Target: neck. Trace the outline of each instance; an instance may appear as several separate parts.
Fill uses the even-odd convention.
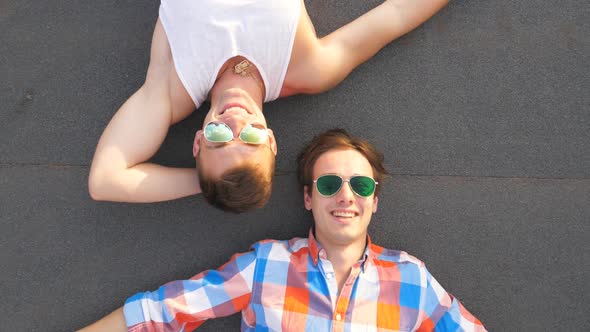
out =
[[[250,63],[246,69],[247,75],[241,74],[235,72],[235,66],[245,59],[241,57],[236,57],[229,60],[223,65],[213,86],[210,92],[210,97],[212,104],[223,91],[235,88],[245,90],[261,109],[265,98],[265,91],[261,76],[256,68]]]
[[[356,241],[352,243],[343,245],[338,244],[326,243],[320,239],[318,239],[327,254],[328,258],[332,264],[336,272],[344,273],[348,274],[353,265],[357,263],[362,257],[365,251],[366,243],[366,237],[361,241]]]
[[[326,243],[324,244],[319,238],[318,240],[326,252],[329,260],[332,264],[334,271],[338,288],[338,294],[339,294],[350,274],[352,268],[361,258],[366,246],[366,238],[362,241],[356,241],[347,245],[341,245]]]

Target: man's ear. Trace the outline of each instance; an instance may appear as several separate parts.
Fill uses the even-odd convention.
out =
[[[305,184],[303,191],[304,189],[304,200],[305,208],[309,211],[311,211],[312,207],[311,196],[309,193],[309,187],[306,185]]]
[[[376,196],[374,196],[373,210],[371,211],[374,213],[376,213],[378,205],[378,197]]]
[[[274,154],[276,157],[277,153],[277,147],[276,142],[273,131],[271,129],[267,129],[269,133],[269,142],[271,150]]]
[[[196,157],[198,154],[200,147],[200,143],[202,136],[203,132],[202,130],[198,130],[195,135],[193,146],[193,157],[197,158]]]

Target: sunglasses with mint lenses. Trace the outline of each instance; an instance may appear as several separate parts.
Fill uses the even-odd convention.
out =
[[[349,179],[345,180],[341,177],[337,175],[322,175],[316,180],[314,182],[319,193],[323,196],[329,197],[339,192],[344,182],[348,182],[352,191],[357,195],[363,197],[369,197],[375,192],[376,186],[379,183],[370,177],[366,176],[353,176]]]
[[[228,125],[222,122],[216,121],[214,122],[209,122],[205,127],[204,132],[204,136],[208,141],[216,143],[224,143],[232,141],[234,139],[232,130]],[[268,136],[268,132],[266,128],[253,126],[252,124],[247,124],[241,131],[238,138],[245,143],[254,144],[261,144],[265,143]]]

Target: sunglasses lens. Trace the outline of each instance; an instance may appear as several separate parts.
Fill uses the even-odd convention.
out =
[[[229,127],[223,123],[219,123],[214,122],[207,124],[204,131],[204,135],[207,140],[211,142],[230,142],[233,138],[233,133]]]
[[[339,176],[333,175],[325,175],[319,177],[316,182],[317,189],[320,194],[325,196],[329,196],[333,195],[338,192],[342,184],[342,180]]]
[[[240,134],[240,139],[244,142],[252,144],[263,144],[266,140],[268,136],[268,132],[265,128],[261,128],[255,127],[250,124],[243,128]]]
[[[367,197],[373,194],[375,190],[376,185],[375,181],[371,178],[366,176],[355,176],[350,178],[350,183],[352,190],[360,196]]]

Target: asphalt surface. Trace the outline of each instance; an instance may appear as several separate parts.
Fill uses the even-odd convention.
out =
[[[590,259],[590,7],[586,1],[454,1],[423,26],[392,43],[333,90],[317,96],[296,96],[265,105],[265,114],[280,144],[273,196],[267,207],[244,215],[227,214],[209,207],[201,196],[155,204],[100,203],[89,199],[86,184],[90,161],[100,134],[118,107],[141,85],[147,67],[150,41],[159,2],[113,1],[92,2],[7,0],[0,3],[0,267],[0,331],[70,331],[93,322],[118,307],[135,292],[154,289],[170,280],[187,278],[203,270],[215,268],[259,239],[305,236],[312,220],[303,204],[295,173],[295,155],[313,135],[335,126],[373,141],[385,154],[392,177],[385,183],[378,210],[369,229],[374,242],[387,247],[405,250],[423,260],[434,276],[492,331],[589,331]],[[378,2],[309,0],[305,4],[319,34],[324,35],[374,7]],[[173,128],[154,161],[177,166],[192,166],[191,147],[193,134],[203,120],[207,105]],[[203,324],[202,331],[239,330],[240,316],[236,315]]]

